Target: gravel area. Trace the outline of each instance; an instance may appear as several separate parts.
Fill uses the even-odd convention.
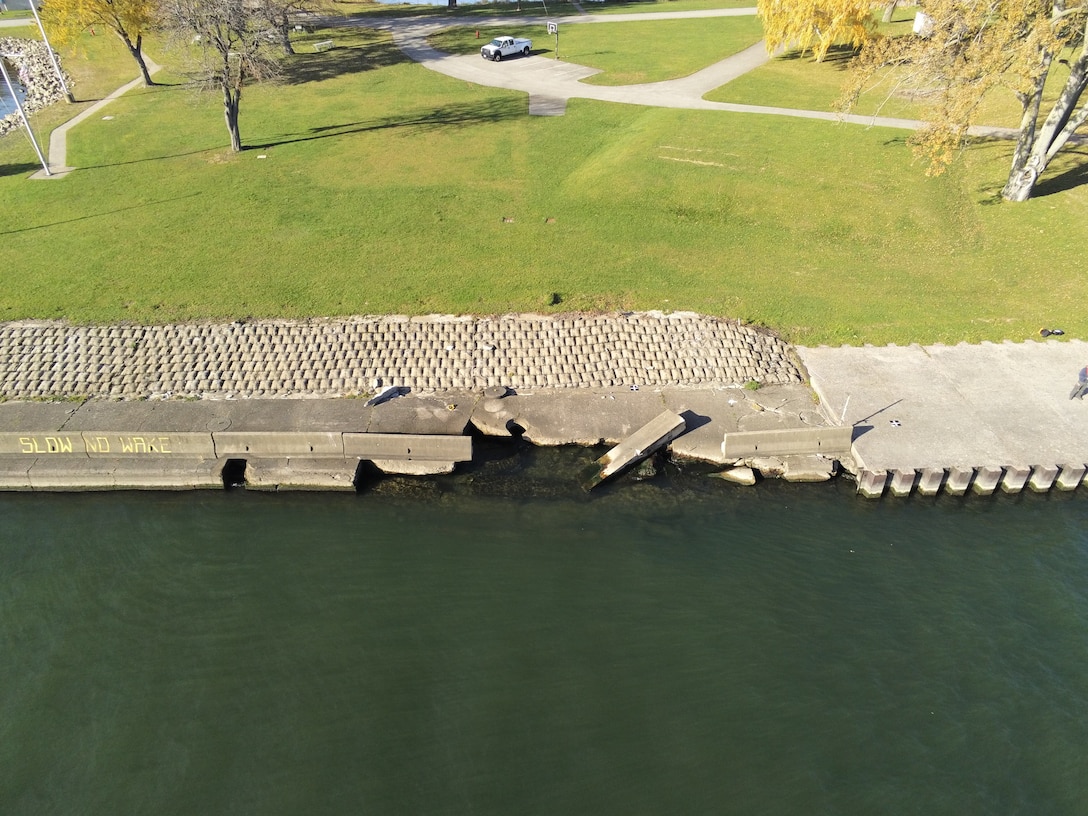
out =
[[[369,317],[299,321],[267,320],[151,326],[75,326],[59,321],[21,321],[0,324],[0,399],[47,399],[83,397],[126,399],[185,398],[330,397],[363,395],[392,384],[420,391],[478,390],[495,385],[522,388],[659,387],[668,386],[717,387],[756,381],[767,385],[803,382],[788,345],[774,335],[736,322],[685,313],[650,313],[599,315],[511,315],[496,317]]]

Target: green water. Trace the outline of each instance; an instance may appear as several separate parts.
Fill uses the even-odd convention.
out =
[[[765,483],[750,490],[671,470],[655,482],[621,484],[590,497],[568,489],[570,469],[587,459],[584,451],[498,457],[470,473],[422,483],[387,481],[358,496],[233,493],[0,496],[0,814],[1084,814],[1088,801],[1088,494],[865,502],[845,482],[814,486]]]

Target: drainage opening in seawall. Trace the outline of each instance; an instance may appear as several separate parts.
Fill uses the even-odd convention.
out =
[[[383,479],[384,475],[380,469],[369,460],[359,460],[353,480],[354,487],[358,493],[366,492]]]
[[[245,459],[228,459],[224,465],[222,471],[222,477],[224,489],[228,490],[244,488],[246,483],[245,479],[247,463]]]

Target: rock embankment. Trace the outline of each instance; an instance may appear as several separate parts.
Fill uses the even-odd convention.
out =
[[[15,69],[16,75],[11,77],[12,81],[20,83],[27,91],[22,105],[28,115],[64,98],[64,90],[56,73],[46,45],[41,41],[18,38],[4,37],[0,39],[0,54],[4,55],[9,66]],[[0,119],[0,135],[23,125],[16,111]],[[65,81],[71,88],[71,79],[66,74]]]
[[[12,322],[0,324],[0,397],[23,400],[81,397],[122,399],[339,397],[372,393],[383,386],[394,385],[418,391],[476,390],[499,385],[515,388],[655,388],[672,386],[715,387],[757,382],[766,385],[800,383],[804,380],[787,344],[772,334],[736,322],[683,313],[628,313],[605,315],[517,315],[494,317],[372,317],[302,321],[271,320],[151,326],[75,326],[60,322]]]

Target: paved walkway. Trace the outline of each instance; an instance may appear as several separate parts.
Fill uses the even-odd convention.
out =
[[[43,169],[31,175],[31,179],[59,179],[69,174],[74,168],[68,166],[66,148],[68,131],[85,120],[101,112],[104,107],[114,100],[130,91],[143,86],[143,78],[137,78],[111,93],[86,109],[70,120],[58,126],[51,132],[47,160],[50,171],[47,175]],[[162,68],[144,54],[144,59],[150,75],[156,74]]]

